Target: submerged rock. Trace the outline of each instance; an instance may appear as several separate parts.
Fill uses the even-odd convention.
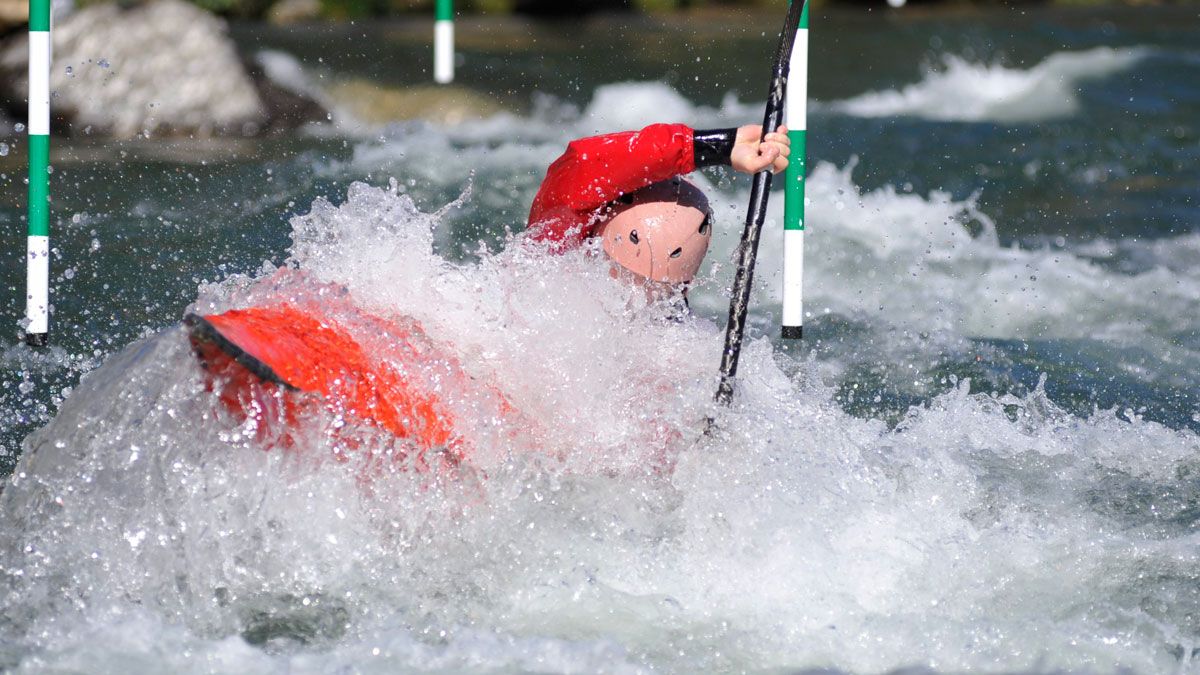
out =
[[[378,126],[405,120],[421,119],[442,124],[455,124],[488,118],[506,111],[502,102],[483,93],[465,87],[440,85],[392,86],[360,78],[343,78],[331,73],[319,75],[310,72],[294,55],[274,50],[262,50],[255,56],[254,71],[263,75],[263,90],[270,86],[300,99],[311,101],[332,113],[329,117],[342,127]]]
[[[360,79],[353,79],[332,84],[325,92],[332,107],[359,122],[370,124],[385,124],[396,120],[421,119],[451,125],[490,117],[505,111],[501,103],[492,98],[466,88],[434,85],[399,88],[391,88]]]
[[[269,22],[278,25],[283,25],[315,20],[320,18],[322,10],[320,0],[280,0],[273,4],[267,12],[266,17]]]
[[[28,3],[24,0],[0,0],[0,30],[5,30],[23,23],[28,20]]]
[[[223,20],[181,0],[159,0],[127,10],[114,4],[95,5],[74,13],[57,22],[52,33],[54,56],[51,78],[55,123],[67,123],[70,133],[94,133],[126,138],[144,134],[251,135],[274,126],[272,103],[279,99],[272,91],[267,101],[238,55]],[[9,41],[0,53],[0,89],[7,90],[6,105],[23,108],[27,92],[27,36],[22,34]],[[284,115],[283,124],[299,123],[317,115],[291,99],[284,106],[294,114]]]

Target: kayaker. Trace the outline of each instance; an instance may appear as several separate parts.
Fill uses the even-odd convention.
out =
[[[588,237],[600,237],[605,252],[627,275],[651,288],[684,288],[695,277],[712,238],[712,213],[703,191],[681,176],[703,167],[724,165],[750,175],[769,168],[777,174],[787,168],[790,143],[785,126],[763,138],[761,124],[714,130],[695,130],[683,124],[654,124],[643,129],[579,139],[569,143],[566,152],[551,165],[532,205],[529,220],[529,236],[561,251],[581,245]]]

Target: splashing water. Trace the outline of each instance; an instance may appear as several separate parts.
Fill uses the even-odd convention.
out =
[[[142,340],[86,376],[52,423],[32,436],[1,504],[6,525],[0,545],[5,663],[115,665],[149,672],[204,663],[216,671],[438,670],[703,671],[824,666],[871,672],[914,663],[938,669],[1172,669],[1191,658],[1198,563],[1194,512],[1200,438],[1121,411],[1074,417],[1055,406],[1040,387],[1026,397],[973,394],[965,381],[905,415],[896,426],[844,413],[815,360],[794,362],[760,339],[748,343],[736,400],[715,438],[699,438],[721,342],[718,327],[700,318],[678,323],[607,275],[590,250],[557,256],[514,243],[475,262],[451,263],[434,252],[435,231],[450,212],[423,214],[405,194],[356,183],[341,207],[322,201],[293,221],[293,245],[286,265],[203,287],[194,309],[210,312],[335,283],[369,311],[413,317],[479,377],[502,383],[515,405],[540,423],[533,433],[552,459],[509,446],[491,471],[464,479],[382,470],[364,486],[361,465],[333,460],[341,419],[325,415],[306,421],[298,453],[264,452],[212,396],[180,329]],[[843,247],[878,264],[917,257],[932,265],[949,257],[996,269],[1043,254],[999,249],[986,216],[948,198],[857,192],[847,172],[824,166],[813,175],[814,189],[843,196]],[[903,219],[944,228],[886,228],[868,218],[878,200]],[[824,296],[848,312],[869,283]],[[361,448],[384,441],[366,427],[353,430]],[[648,469],[664,451],[672,453],[673,470]],[[845,260],[818,251],[818,265],[842,266]],[[962,218],[980,220],[982,231],[970,237]]]

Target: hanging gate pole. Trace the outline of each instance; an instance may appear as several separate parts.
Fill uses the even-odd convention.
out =
[[[805,196],[807,115],[809,10],[805,4],[800,20],[795,46],[791,56],[787,95],[786,116],[792,150],[791,161],[785,175],[784,249],[782,335],[783,339],[801,339],[803,330],[803,269],[805,222]]]
[[[454,79],[454,64],[455,50],[454,41],[453,0],[436,0],[436,13],[434,45],[434,81],[441,84],[451,83]]]
[[[49,87],[51,56],[50,29],[50,0],[30,0],[29,36],[28,139],[29,147],[27,268],[26,343],[35,346],[45,346],[48,340],[49,287],[49,174],[50,92]]]
[[[718,404],[727,406],[731,402],[750,296],[760,234],[765,218],[772,178],[770,168],[754,175],[746,223],[738,250],[739,261],[735,276],[721,366],[721,379],[715,399]],[[807,0],[791,0],[774,63],[773,74],[764,117],[763,135],[775,131],[782,123],[791,57],[800,24],[801,16]]]

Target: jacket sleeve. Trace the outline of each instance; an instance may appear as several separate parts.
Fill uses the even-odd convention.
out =
[[[578,245],[595,231],[600,209],[620,196],[656,182],[695,170],[693,130],[682,124],[655,124],[638,131],[617,133],[576,140],[569,144],[566,152],[552,164],[533,202],[529,219],[529,231],[534,240],[556,242],[561,250]]]

